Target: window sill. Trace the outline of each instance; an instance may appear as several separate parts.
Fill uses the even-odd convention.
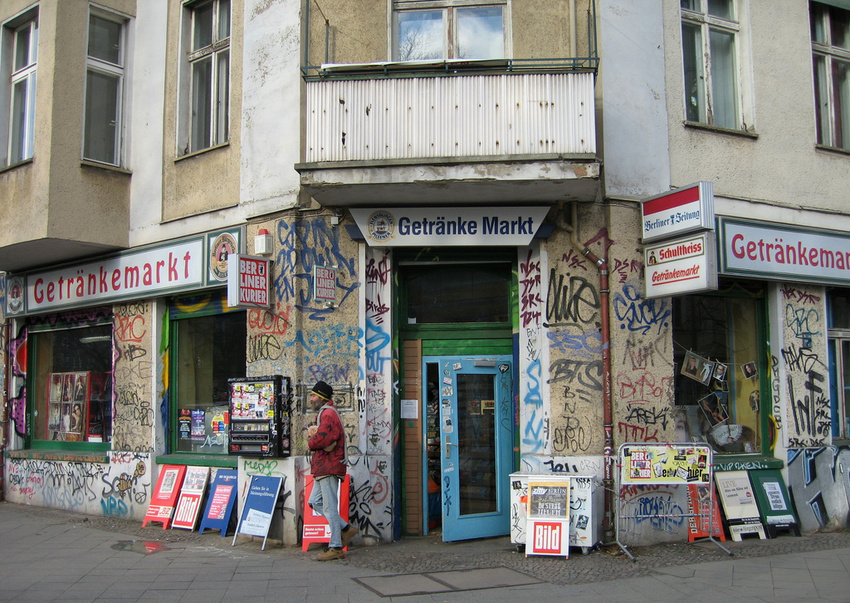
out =
[[[85,159],[81,159],[81,166],[96,168],[128,175],[132,175],[132,172],[129,170],[118,166]]]
[[[192,158],[220,149],[230,146],[230,142],[228,141],[223,143],[195,151],[182,155],[176,157],[174,161],[177,162]]]
[[[694,122],[685,120],[682,124],[687,128],[702,130],[720,134],[724,134],[753,139],[753,140],[758,139],[758,135],[753,131],[734,129],[727,128],[710,125],[698,122]]]
[[[31,164],[34,160],[33,158],[29,158],[29,159],[6,166],[0,168],[0,173],[13,170],[22,166]]]
[[[815,145],[816,150],[839,154],[842,155],[850,155],[850,149],[829,146],[820,144]]]
[[[108,451],[94,451],[90,452],[84,451],[59,450],[23,449],[21,450],[13,450],[5,452],[5,457],[11,459],[31,459],[51,461],[80,462],[109,463]]]
[[[175,453],[157,456],[155,460],[157,464],[185,465],[230,468],[237,468],[238,461],[238,457],[225,455],[200,455]]]

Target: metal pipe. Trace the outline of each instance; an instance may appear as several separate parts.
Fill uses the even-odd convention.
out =
[[[614,497],[613,460],[614,456],[612,390],[611,383],[610,334],[610,323],[609,302],[610,298],[607,235],[603,245],[603,258],[600,258],[587,247],[578,241],[576,234],[578,216],[577,205],[574,201],[572,205],[572,216],[571,225],[566,229],[569,233],[572,245],[598,267],[600,282],[600,321],[602,356],[603,416],[604,443],[603,448],[603,469],[604,515],[602,527],[604,532],[604,542],[614,541]]]

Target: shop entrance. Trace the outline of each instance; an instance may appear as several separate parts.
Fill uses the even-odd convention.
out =
[[[458,250],[444,249],[400,251],[397,256],[400,359],[402,458],[401,490],[404,502],[403,533],[413,535],[441,533],[444,541],[452,541],[509,534],[509,475],[514,469],[515,408],[514,333],[517,326],[516,250],[484,248]]]
[[[428,474],[431,481],[437,481],[439,497],[429,496],[429,514],[434,515],[433,505],[440,504],[443,541],[453,541],[501,535],[509,532],[509,479],[513,439],[512,408],[513,379],[511,358],[507,356],[423,357],[423,371],[427,376],[426,406],[428,449]]]

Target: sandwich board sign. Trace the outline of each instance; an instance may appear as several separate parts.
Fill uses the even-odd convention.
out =
[[[238,471],[230,469],[219,469],[210,487],[210,492],[198,531],[202,533],[205,529],[217,529],[221,531],[221,536],[225,538],[235,502],[238,480]]]
[[[231,546],[235,544],[236,538],[240,534],[263,537],[263,544],[260,550],[264,550],[270,526],[282,483],[282,477],[252,475],[250,484],[245,503]]]
[[[733,541],[742,541],[742,534],[756,533],[762,540],[766,538],[764,529],[747,471],[716,472],[715,479],[723,508],[728,524],[731,537]]]
[[[209,477],[210,467],[192,467],[187,468],[171,527],[194,530],[198,517]]]
[[[330,543],[330,527],[325,517],[305,504],[302,537],[302,551],[307,551],[311,543]],[[349,518],[350,475],[346,475],[340,482],[338,490],[339,514],[343,521],[347,523]],[[307,475],[305,479],[304,500],[309,502],[314,484],[313,475]]]
[[[187,466],[175,465],[163,465],[158,482],[144,520],[142,524],[143,528],[149,522],[163,522],[163,529],[167,529],[170,524]]]

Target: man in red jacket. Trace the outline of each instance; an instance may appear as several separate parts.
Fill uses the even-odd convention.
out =
[[[332,401],[333,391],[332,387],[323,381],[318,381],[312,390],[309,397],[310,408],[318,411],[317,423],[308,428],[308,448],[313,451],[311,461],[311,471],[314,481],[309,506],[328,520],[331,534],[328,549],[317,556],[317,560],[323,561],[344,558],[343,550],[358,531],[355,526],[344,523],[339,514],[338,488],[346,473],[345,435],[340,419]]]

